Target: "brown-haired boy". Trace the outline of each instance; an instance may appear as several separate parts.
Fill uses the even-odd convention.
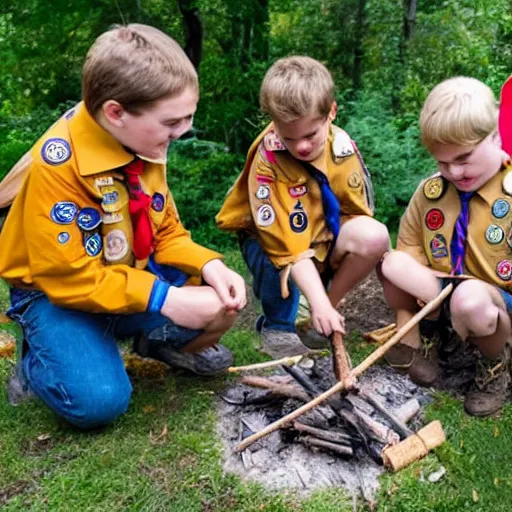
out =
[[[504,403],[510,378],[509,372],[510,352],[508,344],[511,325],[512,293],[512,169],[506,153],[502,150],[498,126],[498,113],[493,93],[485,84],[473,78],[457,77],[442,82],[431,91],[423,107],[420,118],[421,139],[438,164],[438,172],[420,183],[401,221],[396,251],[386,255],[382,264],[386,297],[390,306],[397,311],[398,328],[417,310],[418,304],[430,301],[451,281],[455,288],[442,310],[461,339],[475,346],[481,354],[476,379],[465,400],[464,406],[469,415],[484,416],[497,412]],[[432,385],[439,376],[435,358],[426,358],[421,350],[419,330],[415,328],[385,358],[394,366],[406,369],[413,380],[422,385]]]
[[[343,319],[336,309],[342,297],[373,269],[390,244],[386,227],[373,219],[373,203],[370,177],[356,148],[347,133],[332,124],[336,114],[333,80],[329,72],[320,62],[308,57],[295,56],[278,60],[267,72],[260,91],[261,109],[273,119],[251,146],[244,170],[229,193],[217,219],[219,228],[238,232],[243,256],[254,277],[253,285],[256,296],[262,301],[263,315],[256,326],[261,332],[263,350],[273,357],[302,353],[308,350],[295,331],[300,289],[310,304],[312,326],[321,337],[315,336],[312,329],[302,340],[312,348],[319,347],[333,331],[344,332]],[[289,296],[283,299],[280,283],[289,287]],[[292,279],[288,282],[289,270]]]
[[[153,27],[135,24],[112,29],[99,37],[88,52],[83,69],[83,102],[59,119],[31,150],[15,173],[25,178],[1,232],[0,275],[10,283],[12,304],[9,312],[24,328],[25,341],[16,370],[7,387],[11,401],[16,404],[29,391],[39,396],[55,412],[82,429],[108,424],[127,409],[131,388],[114,336],[135,336],[135,349],[140,353],[205,376],[223,371],[233,361],[230,352],[221,346],[212,348],[233,322],[236,311],[245,306],[245,286],[242,278],[222,264],[219,254],[194,243],[180,221],[166,181],[166,157],[169,144],[191,128],[199,93],[196,72],[177,42]]]

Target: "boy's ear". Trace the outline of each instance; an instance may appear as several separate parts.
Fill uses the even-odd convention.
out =
[[[331,110],[328,116],[328,118],[329,122],[333,122],[336,117],[337,113],[337,103],[334,101],[331,106]]]
[[[120,103],[114,100],[108,100],[104,102],[101,108],[103,116],[108,123],[114,126],[119,128],[124,125],[125,116],[126,112]]]

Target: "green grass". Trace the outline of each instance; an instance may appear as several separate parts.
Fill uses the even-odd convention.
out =
[[[352,500],[339,488],[316,492],[305,500],[290,492],[272,493],[255,484],[243,483],[238,477],[223,474],[221,444],[215,433],[214,396],[235,377],[204,379],[170,374],[164,379],[134,379],[134,395],[128,412],[108,428],[95,432],[82,432],[75,430],[35,400],[14,409],[8,404],[4,386],[13,361],[0,358],[0,510],[105,511],[118,510],[143,511],[262,511],[347,512],[353,510]],[[427,420],[441,419],[448,441],[434,453],[396,474],[384,473],[376,510],[399,512],[454,511],[510,511],[512,506],[512,407],[507,405],[502,416],[496,419],[476,420],[465,415],[459,402],[445,394],[438,394],[427,410]],[[238,328],[227,334],[225,342],[235,353],[237,365],[263,360],[263,356],[256,350],[257,338],[250,330]],[[363,343],[356,335],[347,340],[355,364],[374,348]],[[427,476],[442,464],[448,472],[438,483],[428,483]],[[0,305],[7,306],[6,289],[4,285],[0,289]],[[0,328],[18,332],[11,324],[2,324]],[[359,510],[369,510],[359,498]]]

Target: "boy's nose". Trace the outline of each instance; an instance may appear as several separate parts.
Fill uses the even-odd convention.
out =
[[[300,154],[306,154],[310,152],[311,150],[311,143],[306,140],[302,140],[304,141],[299,141],[296,146],[296,151]]]
[[[455,178],[459,178],[463,173],[463,169],[461,165],[459,164],[450,164],[449,168],[449,172],[451,176]]]

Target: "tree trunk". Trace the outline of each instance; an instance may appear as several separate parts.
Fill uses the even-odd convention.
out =
[[[365,10],[366,4],[366,0],[358,0],[358,5],[356,22],[354,46],[353,75],[353,88],[356,94],[361,87],[362,83],[362,65],[364,54],[363,46],[364,28],[366,21]]]
[[[185,46],[184,50],[196,69],[198,69],[202,58],[203,34],[203,29],[199,14],[199,10],[194,0],[176,0],[184,21],[186,34]]]

